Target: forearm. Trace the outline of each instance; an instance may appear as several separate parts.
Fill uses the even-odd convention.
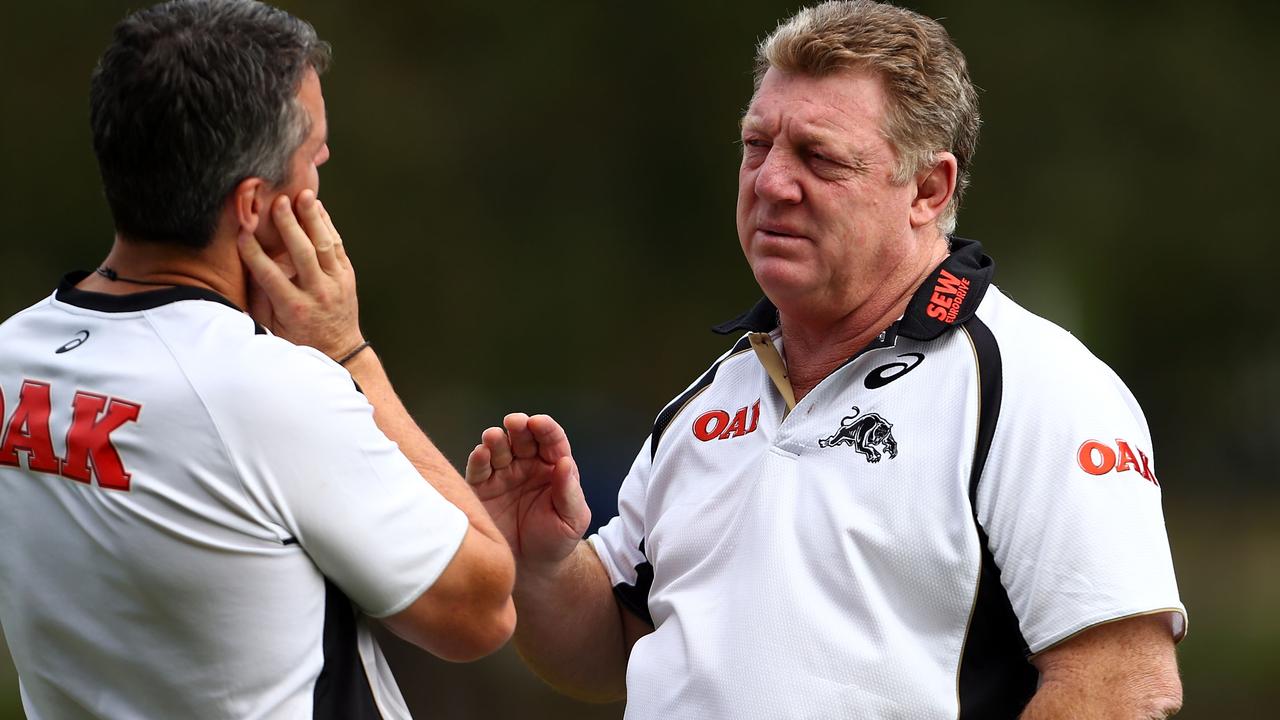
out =
[[[1181,705],[1179,695],[1168,689],[1153,687],[1135,696],[1118,698],[1103,689],[1076,684],[1048,682],[1042,685],[1020,716],[1021,720],[1067,720],[1077,718],[1096,718],[1100,720],[1163,720],[1177,713]]]
[[[374,422],[400,449],[422,475],[443,497],[464,512],[472,526],[453,560],[427,593],[409,609],[385,621],[398,635],[444,659],[459,662],[471,661],[492,652],[509,640],[515,620],[510,593],[514,582],[514,562],[507,542],[464,480],[414,421],[395,392],[376,354],[368,347],[345,364],[374,409]]]
[[[613,701],[625,697],[625,678],[629,644],[624,634],[620,608],[614,598],[608,577],[593,549],[584,540],[553,574],[519,571],[514,598],[520,618],[515,635],[516,647],[528,665],[544,680],[560,691],[582,700],[597,702]]]
[[[1022,720],[1065,720],[1071,718],[1097,718],[1101,720],[1162,720],[1177,713],[1182,703],[1182,692],[1168,616],[1163,613],[1125,618],[1093,627],[1058,645],[1033,656],[1032,661],[1041,673],[1042,683],[1021,716]]]
[[[454,559],[434,584],[405,611],[383,619],[384,623],[402,638],[443,659],[455,662],[469,662],[494,652],[510,639],[516,622],[516,615],[510,594],[513,578],[511,558],[505,544],[500,546],[471,530],[465,538]]]
[[[373,407],[375,422],[386,436],[398,444],[401,451],[414,465],[425,479],[443,496],[466,514],[472,526],[489,539],[507,544],[477,498],[457,471],[420,428],[409,413],[396,393],[379,359],[372,348],[366,348],[345,365]]]

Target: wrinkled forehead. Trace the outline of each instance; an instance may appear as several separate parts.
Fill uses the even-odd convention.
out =
[[[883,81],[878,74],[859,69],[844,69],[819,76],[784,72],[772,67],[764,76],[741,120],[743,130],[775,134],[787,130],[803,130],[806,134],[839,137],[863,134],[868,131],[879,133],[883,127],[887,99]]]

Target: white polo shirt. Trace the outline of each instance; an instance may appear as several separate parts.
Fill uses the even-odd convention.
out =
[[[1173,633],[1180,637],[1185,627],[1162,517],[1150,435],[1138,404],[1116,375],[1069,334],[1018,306],[989,284],[993,266],[976,242],[954,239],[952,254],[921,287],[901,320],[811,391],[784,417],[786,403],[750,343],[753,332],[782,351],[775,310],[767,301],[722,330],[749,332],[662,413],[620,490],[619,515],[590,540],[603,561],[620,604],[656,628],[636,644],[627,667],[627,719],[731,720],[798,718],[1017,718],[1039,678],[1027,657],[1108,620],[1164,611],[1176,612]]]
[[[54,295],[0,324],[0,489],[0,620],[20,678],[28,718],[408,718],[403,700],[369,630],[367,616],[390,616],[411,604],[446,568],[466,533],[467,518],[433,489],[373,422],[371,407],[345,370],[320,353],[262,333],[248,316],[214,293],[186,286],[118,297],[77,290],[73,274]]]

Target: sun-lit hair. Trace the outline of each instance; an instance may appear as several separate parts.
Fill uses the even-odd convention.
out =
[[[980,127],[977,92],[970,79],[965,58],[940,23],[914,12],[871,0],[834,0],[802,10],[784,22],[756,48],[755,89],[771,67],[783,72],[819,77],[849,69],[866,69],[880,74],[888,94],[885,135],[899,156],[894,180],[903,184],[919,172],[935,165],[938,151],[949,151],[956,156],[959,168],[955,194],[937,222],[944,235],[954,231],[960,199],[969,181],[969,171]]]

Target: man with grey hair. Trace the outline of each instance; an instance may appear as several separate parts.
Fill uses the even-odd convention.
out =
[[[0,324],[0,482],[7,492],[0,511],[0,619],[20,677],[23,703],[29,718],[408,718],[408,711],[370,631],[371,617],[435,655],[455,661],[473,660],[504,645],[514,626],[512,557],[506,542],[466,484],[407,414],[359,327],[353,268],[335,234],[316,246],[308,238],[331,224],[316,195],[329,148],[321,76],[330,52],[307,22],[251,0],[173,0],[130,15],[120,22],[91,79],[92,140],[116,231],[110,253],[95,273],[72,273],[50,297]]]
[[[486,432],[468,460],[467,477],[517,555],[517,647],[534,670],[557,688],[586,699],[627,699],[627,718],[722,720],[797,718],[1160,718],[1176,712],[1182,701],[1173,645],[1186,629],[1164,530],[1149,433],[1139,406],[1117,377],[1067,333],[1019,307],[992,285],[993,265],[977,243],[951,235],[978,136],[977,99],[963,56],[939,23],[891,5],[857,0],[823,3],[787,19],[759,47],[754,95],[743,119],[737,222],[739,243],[766,298],[720,330],[740,338],[659,415],[620,491],[618,516],[584,542],[590,518],[565,432],[550,417],[512,414]]]

